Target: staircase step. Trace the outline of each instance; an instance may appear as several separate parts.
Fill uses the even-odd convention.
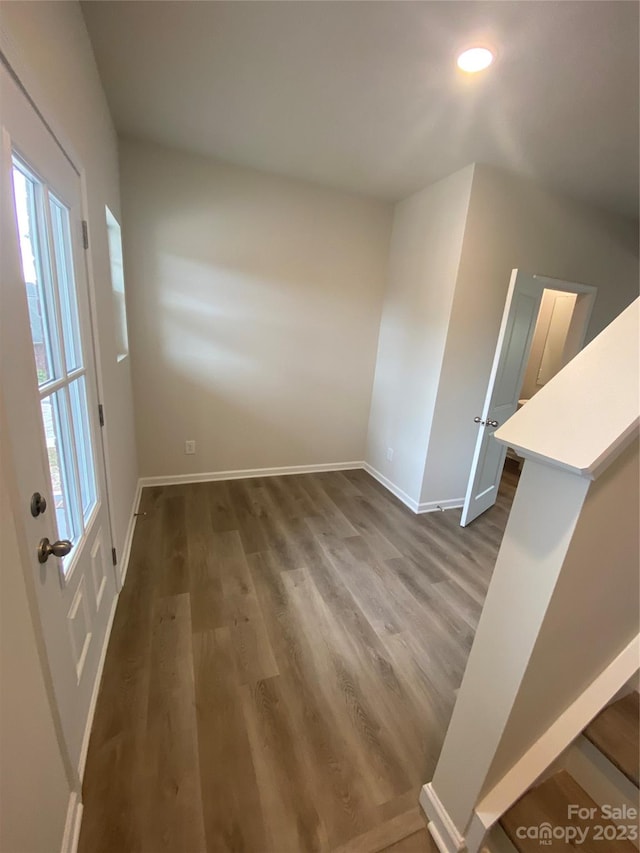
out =
[[[423,842],[429,844],[431,839],[427,832],[427,824],[421,808],[417,806],[380,824],[342,845],[333,849],[332,853],[378,853],[389,848],[393,851],[393,846],[411,836],[416,846],[416,851],[422,851],[423,847],[417,845]],[[425,832],[424,836],[416,837],[418,832]]]
[[[569,773],[563,770],[557,773],[535,788],[527,792],[500,820],[500,824],[511,842],[520,853],[539,853],[547,848],[555,853],[572,853],[577,850],[588,853],[637,853],[637,849],[630,841],[623,839],[624,829],[603,818],[599,807],[577,783]],[[582,809],[590,809],[592,818],[581,818],[574,813],[569,817],[569,806],[576,806]],[[629,834],[636,820],[629,820]],[[570,832],[581,832],[578,836],[569,837]],[[544,831],[544,823],[548,827],[546,837]]]
[[[584,731],[584,736],[606,756],[624,775],[638,787],[640,787],[640,695],[634,691],[603,710]]]
[[[409,836],[382,850],[378,853],[439,853],[437,846],[431,837],[427,829],[422,830]]]

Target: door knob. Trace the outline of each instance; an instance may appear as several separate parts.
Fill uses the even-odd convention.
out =
[[[30,505],[30,509],[31,513],[34,518],[46,511],[47,505],[46,499],[38,492],[34,492],[31,499]]]
[[[474,419],[474,423],[480,424],[484,424],[484,420],[483,422],[480,416],[476,416]]]
[[[487,420],[486,425],[492,427],[497,427],[499,426],[499,422],[496,420]]]
[[[39,543],[37,551],[38,559],[40,563],[45,563],[51,555],[58,557],[63,557],[70,553],[73,546],[71,541],[67,540],[60,540],[52,543],[45,537]]]

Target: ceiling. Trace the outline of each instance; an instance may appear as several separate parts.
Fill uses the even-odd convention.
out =
[[[249,166],[395,201],[474,161],[505,167],[530,176],[558,190],[628,214],[638,215],[638,4],[634,2],[523,2],[508,0],[501,2],[384,2],[176,2],[88,0],[82,6],[116,127],[120,133]],[[458,51],[479,40],[497,47],[498,59],[487,72],[467,77],[454,66]]]

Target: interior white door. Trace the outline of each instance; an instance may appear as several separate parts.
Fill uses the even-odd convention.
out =
[[[71,764],[81,778],[88,733],[88,720],[101,654],[116,596],[102,455],[86,268],[82,239],[81,184],[77,171],[5,68],[0,64],[2,101],[1,226],[0,343],[3,406],[13,466],[17,526],[30,571],[27,580],[34,594],[59,721]],[[47,556],[46,539],[54,551]],[[33,499],[38,492],[47,504]]]
[[[495,503],[506,455],[506,448],[493,438],[494,430],[515,413],[542,297],[543,287],[535,276],[514,269],[512,274],[482,414],[476,418],[479,425],[471,472],[461,518],[461,525],[465,526]]]

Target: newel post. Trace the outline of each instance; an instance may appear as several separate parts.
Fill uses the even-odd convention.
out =
[[[627,309],[495,434],[498,440],[516,449],[526,459],[463,680],[434,776],[423,788],[420,800],[429,820],[429,830],[442,851],[478,851],[487,827],[477,820],[476,807],[534,747],[536,743],[635,637],[638,630],[638,342],[638,301]]]

